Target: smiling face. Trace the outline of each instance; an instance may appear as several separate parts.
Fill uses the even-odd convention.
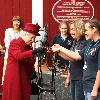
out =
[[[68,27],[66,22],[61,22],[59,26],[59,29],[62,35],[66,35],[68,30]]]
[[[82,19],[78,19],[73,21],[70,23],[70,31],[71,35],[75,40],[79,40],[80,38],[84,38],[85,33],[84,35],[85,26],[84,28],[85,24],[84,21],[80,20]]]
[[[95,29],[93,28],[91,28],[89,23],[86,23],[85,26],[85,36],[86,40],[93,40],[93,38],[95,34],[94,35],[95,31],[94,33]]]
[[[80,34],[77,33],[75,28],[74,24],[70,24],[70,31],[71,35],[75,40],[80,39]]]
[[[95,41],[99,39],[100,37],[100,21],[94,18],[90,20],[85,24],[85,36],[86,40],[94,40]]]
[[[14,20],[13,23],[13,28],[15,29],[19,29],[20,27],[20,21],[16,20]]]

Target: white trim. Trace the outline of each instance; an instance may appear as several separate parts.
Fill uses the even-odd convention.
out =
[[[62,1],[60,0],[58,1],[53,5],[52,10],[52,15],[56,22],[57,21],[59,24],[60,22],[55,18],[54,13],[54,7],[60,2]],[[94,16],[94,8],[92,4],[92,3],[87,0],[85,0],[86,2],[90,4],[93,10],[93,14],[90,19],[91,20]],[[73,0],[73,2],[74,2],[74,1]]]
[[[94,8],[92,4],[92,3],[87,0],[84,1],[86,1],[90,4],[93,10],[93,14],[90,20],[94,17]]]

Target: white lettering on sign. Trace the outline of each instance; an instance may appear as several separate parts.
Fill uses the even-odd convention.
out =
[[[80,18],[84,20],[88,20],[93,18],[94,14],[94,7],[93,6],[89,1],[85,0],[66,0],[68,1],[64,0],[61,0],[57,1],[54,5],[52,9],[52,14],[54,18],[57,22],[60,22],[62,20],[70,21],[74,20],[78,18]]]

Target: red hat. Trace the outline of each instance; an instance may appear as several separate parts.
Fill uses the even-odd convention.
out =
[[[39,31],[40,26],[36,25],[38,24],[26,23],[24,29],[26,32],[32,33],[37,35],[37,36],[41,35],[38,33]]]

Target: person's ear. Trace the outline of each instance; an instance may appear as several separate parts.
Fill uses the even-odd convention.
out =
[[[97,33],[97,28],[95,27],[93,27],[94,34],[96,31]]]

